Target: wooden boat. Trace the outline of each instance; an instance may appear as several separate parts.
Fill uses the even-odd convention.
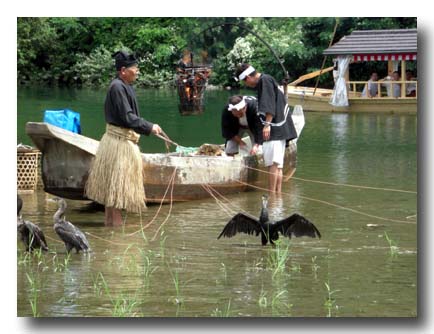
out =
[[[375,112],[398,113],[417,113],[417,82],[414,78],[406,80],[407,61],[417,61],[417,29],[397,29],[395,30],[376,30],[354,31],[324,51],[323,55],[337,57],[335,63],[336,67],[330,67],[304,75],[288,85],[287,89],[288,105],[293,106],[299,103],[305,111],[346,112]],[[348,106],[334,106],[330,102],[334,90],[328,89],[297,86],[302,82],[333,70],[338,78],[338,67],[339,59],[349,58],[350,63],[373,61],[380,62],[387,62],[387,69],[389,76],[400,68],[401,81],[377,81],[378,87],[378,94],[374,97],[363,97],[361,92],[368,85],[368,81],[350,81],[349,65],[345,69],[343,77],[347,85],[348,99]],[[399,97],[390,97],[382,91],[382,84],[391,85],[392,84],[400,85],[401,93]],[[411,85],[415,87],[415,91],[411,95],[406,90]],[[368,78],[371,73],[367,73]]]
[[[305,111],[332,112],[375,112],[398,113],[417,113],[417,98],[413,97],[403,98],[390,98],[386,97],[378,98],[364,98],[360,96],[360,94],[350,92],[349,97],[349,107],[338,107],[330,104],[330,100],[333,90],[320,88],[316,90],[315,94],[313,96],[314,88],[310,87],[294,86],[287,86],[288,105],[292,106],[297,105],[302,105]]]
[[[178,153],[143,153],[144,184],[147,198],[147,202],[160,202],[163,198],[170,180],[174,172],[173,201],[186,201],[210,197],[209,193],[203,188],[202,184],[208,184],[222,194],[227,194],[245,191],[249,188],[245,183],[267,186],[267,175],[254,169],[266,170],[263,164],[262,155],[229,157],[225,156],[204,156],[200,155],[182,156]],[[56,196],[77,200],[88,200],[84,195],[84,188],[88,177],[89,169],[98,147],[99,141],[80,135],[46,123],[30,122],[26,124],[26,132],[37,147],[42,153],[42,177],[45,191]],[[288,178],[295,172],[297,146],[295,141],[291,141],[287,147],[285,155],[284,174]],[[164,199],[165,202],[170,201],[170,191]],[[302,115],[302,125],[298,127],[300,132],[304,124],[304,116]]]

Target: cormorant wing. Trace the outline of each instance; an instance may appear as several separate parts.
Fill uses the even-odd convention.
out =
[[[313,238],[316,237],[321,238],[321,234],[314,224],[301,215],[296,213],[282,220],[278,221],[271,227],[276,230],[281,233],[281,234],[290,238],[293,236],[298,237],[304,236],[308,236]]]
[[[229,238],[240,232],[245,233],[250,235],[256,233],[256,237],[260,232],[264,233],[260,223],[257,219],[251,216],[246,215],[242,213],[238,213],[228,222],[221,233],[217,239],[218,239],[222,236]]]
[[[78,233],[74,230],[71,230],[70,226],[63,224],[55,224],[54,229],[55,231],[64,242],[73,245],[74,247],[77,246],[83,249],[88,249],[89,247],[87,240],[83,240],[83,237]]]
[[[35,224],[29,221],[23,221],[23,225],[33,236],[34,242],[36,247],[41,247],[45,250],[48,250],[48,246],[46,241],[45,236],[41,229]],[[29,239],[29,243],[30,242],[32,238],[29,234],[30,241]]]
[[[45,236],[43,232],[40,228],[40,227],[34,224],[31,225],[33,225],[34,233],[39,239],[40,243],[48,249],[48,246],[46,241]]]
[[[80,231],[77,231],[76,234],[76,236],[80,241],[84,250],[90,249],[90,245],[87,239],[84,234]]]
[[[67,221],[65,221],[65,222],[74,234],[78,240],[82,243],[82,248],[85,249],[89,249],[90,247],[89,243],[86,237],[83,232],[74,225],[71,223]]]

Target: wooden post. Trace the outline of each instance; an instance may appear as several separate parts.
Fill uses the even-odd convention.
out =
[[[401,62],[401,81],[405,81],[402,83],[401,84],[401,98],[406,97],[406,83],[405,85],[406,77],[406,62],[407,61],[403,60]]]
[[[391,76],[394,70],[393,69],[393,62],[392,60],[388,60],[388,76]]]

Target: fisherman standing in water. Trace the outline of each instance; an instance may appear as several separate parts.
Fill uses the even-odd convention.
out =
[[[269,191],[272,193],[280,193],[283,179],[283,168],[285,149],[287,142],[297,137],[297,135],[285,97],[282,90],[280,90],[277,82],[272,76],[259,73],[249,64],[244,63],[239,65],[236,71],[236,79],[244,82],[246,86],[257,89],[258,105],[258,113],[261,117],[263,142],[263,154],[265,166],[268,167],[269,175]]]
[[[137,78],[139,71],[137,59],[132,55],[120,50],[114,54],[117,76],[110,84],[106,98],[104,107],[106,126],[106,131],[101,140],[89,174],[85,189],[85,194],[88,198],[105,205],[105,226],[117,226],[122,225],[121,209],[124,209],[129,212],[139,213],[146,208],[145,201],[145,192],[143,181],[142,157],[138,145],[140,135],[159,134],[163,131],[159,125],[151,123],[140,117],[136,96],[132,84]]]

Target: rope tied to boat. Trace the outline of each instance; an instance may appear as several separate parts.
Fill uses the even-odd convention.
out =
[[[199,149],[196,147],[187,147],[180,145],[174,141],[170,139],[168,135],[167,135],[163,130],[161,134],[155,134],[155,136],[165,141],[167,153],[168,151],[169,153],[170,145],[174,145],[176,148],[176,153],[179,153],[180,155],[185,154],[190,154],[195,152]]]
[[[377,187],[358,185],[339,183],[330,182],[324,181],[301,178],[292,176],[291,179],[297,180],[299,181],[315,183],[322,184],[337,186],[350,187],[363,189],[374,190],[379,190],[389,192],[397,192],[413,194],[417,194],[417,191],[389,188]],[[270,172],[266,171],[256,168],[250,166],[246,166],[246,168],[267,174],[273,174]]]
[[[301,195],[297,195],[298,197],[306,200],[315,202],[323,204],[341,209],[345,210],[364,216],[380,220],[394,222],[399,223],[412,224],[416,224],[416,222],[412,221],[406,221],[388,218],[369,214],[364,212],[360,211],[347,207],[336,204],[326,201],[305,196]],[[266,191],[270,191],[266,188],[260,187],[246,182],[235,180],[235,182],[254,188]],[[285,192],[281,192],[281,194],[288,195],[292,196],[292,194]]]
[[[172,192],[173,194],[173,189],[174,181],[177,169],[177,167],[176,167],[173,172],[170,178],[164,194],[160,202],[159,208],[157,210],[154,216],[146,225],[142,227],[138,230],[132,233],[128,234],[128,236],[132,236],[138,233],[142,232],[146,229],[155,221],[158,216],[160,212],[165,199],[170,188],[172,187]],[[173,199],[174,198],[171,198],[171,203]]]

